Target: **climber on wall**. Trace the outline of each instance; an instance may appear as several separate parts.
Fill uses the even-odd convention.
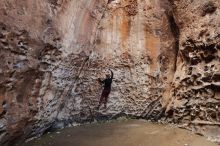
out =
[[[102,80],[100,78],[98,79],[100,83],[104,84],[104,88],[101,95],[98,107],[97,108],[98,110],[103,102],[104,104],[105,109],[106,107],[106,106],[109,94],[110,94],[112,81],[113,79],[113,72],[109,69],[111,72],[111,76],[110,74],[106,74],[106,79]]]

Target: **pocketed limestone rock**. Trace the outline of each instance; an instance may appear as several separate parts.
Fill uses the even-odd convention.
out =
[[[218,140],[219,134],[219,117],[220,107],[219,109],[220,102],[219,98],[220,80],[219,76],[220,72],[219,55],[219,45],[220,37],[219,39],[220,30],[218,25],[220,18],[219,11],[220,5],[219,1],[214,0],[210,1],[176,1],[172,1],[174,9],[174,13],[177,24],[180,30],[178,59],[177,68],[173,82],[172,96],[172,100],[171,104],[172,108],[172,118],[175,123],[180,123],[185,124],[198,132],[210,137],[215,140]],[[214,136],[210,133],[215,133]]]

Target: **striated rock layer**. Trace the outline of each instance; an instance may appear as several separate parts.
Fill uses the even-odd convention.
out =
[[[80,123],[112,119],[122,116],[138,117],[153,120],[163,120],[179,124],[183,124],[187,127],[205,135],[219,138],[220,99],[219,95],[219,29],[220,5],[218,0],[207,1],[203,0],[197,2],[193,1],[139,0],[57,0],[40,0],[36,1],[22,0],[0,0],[0,55],[2,59],[0,63],[0,145],[12,145],[42,134],[49,129],[60,128]],[[102,107],[98,112],[97,108],[102,88],[97,79],[104,78],[110,67],[114,73],[114,79],[106,110]]]

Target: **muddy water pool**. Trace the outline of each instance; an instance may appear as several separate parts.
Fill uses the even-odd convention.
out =
[[[196,135],[189,131],[172,126],[167,125],[155,124],[141,120],[130,120],[128,121],[118,121],[106,123],[101,123],[103,124],[98,123],[87,125],[62,129],[55,132],[46,134],[39,138],[24,144],[24,146],[218,146],[218,145],[207,140],[203,136]]]

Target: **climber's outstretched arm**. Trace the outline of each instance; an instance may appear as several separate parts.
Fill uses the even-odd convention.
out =
[[[99,77],[98,80],[100,83],[104,83],[104,80],[101,80]]]
[[[113,70],[108,69],[111,71],[111,79],[113,79],[113,75],[114,75],[112,71]]]

